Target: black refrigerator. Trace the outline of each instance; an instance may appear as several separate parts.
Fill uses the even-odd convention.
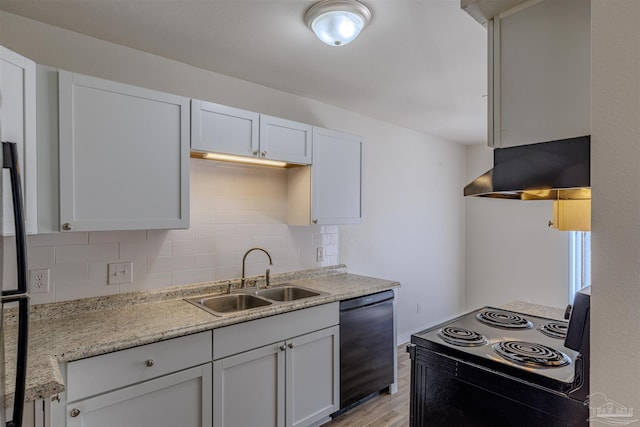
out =
[[[9,427],[20,427],[22,423],[25,394],[28,340],[29,300],[27,293],[27,256],[25,223],[23,209],[23,204],[18,157],[18,151],[15,143],[7,142],[2,142],[2,149],[0,153],[0,158],[3,168],[0,180],[0,189],[10,189],[15,229],[15,237],[0,237],[4,240],[0,245],[0,278],[2,293],[0,308],[0,426],[5,425]],[[12,419],[7,421],[5,411],[5,397],[7,390],[5,382],[5,357],[4,346],[5,332],[8,325],[4,324],[4,305],[18,306],[17,344],[16,367],[11,370],[15,372],[14,403]],[[5,283],[4,273],[5,267],[4,263],[15,262],[17,266],[17,283]],[[16,259],[7,260],[4,251],[4,244],[10,244],[11,240],[15,240],[16,250]],[[8,198],[7,194],[0,194],[0,199],[4,204]],[[4,209],[0,209],[0,224],[2,219]],[[3,182],[8,179],[8,186]]]

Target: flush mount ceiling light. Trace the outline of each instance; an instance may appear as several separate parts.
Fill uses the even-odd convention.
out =
[[[305,14],[305,20],[307,24],[321,41],[332,46],[342,46],[347,44],[354,40],[371,19],[371,12],[367,6],[356,0],[322,0],[309,8]]]

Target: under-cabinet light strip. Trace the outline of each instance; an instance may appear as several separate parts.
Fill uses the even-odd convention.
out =
[[[255,164],[268,166],[279,167],[286,167],[288,163],[284,162],[260,158],[247,157],[224,154],[216,153],[205,153],[203,156],[204,159],[212,160],[216,160],[241,163]]]

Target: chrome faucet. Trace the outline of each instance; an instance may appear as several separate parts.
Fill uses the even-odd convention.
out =
[[[245,287],[246,289],[245,270],[245,262],[248,255],[250,253],[255,250],[259,250],[263,252],[268,256],[269,260],[269,265],[273,265],[272,263],[272,259],[270,255],[265,249],[257,247],[255,247],[250,249],[244,254],[242,262],[242,274],[240,287],[244,289]]]

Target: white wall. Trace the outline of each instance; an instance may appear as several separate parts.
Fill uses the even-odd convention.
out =
[[[448,319],[464,310],[464,200],[462,195],[465,148],[400,129],[377,128],[377,137],[381,139],[380,144],[366,145],[366,176],[365,221],[360,227],[340,226],[340,260],[347,264],[351,272],[399,280],[403,285],[398,294],[399,342],[407,342],[411,333]]]
[[[633,408],[635,420],[640,409],[640,230],[639,222],[640,214],[640,103],[640,3],[636,0],[592,0],[592,259],[591,351],[592,357],[591,393],[599,393],[627,408]],[[591,399],[592,409],[604,403],[601,399]]]
[[[468,311],[487,305],[498,305],[517,300],[564,308],[568,302],[569,286],[569,240],[567,232],[560,232],[547,225],[552,216],[552,201],[526,201],[504,200],[468,197],[466,203],[466,307]],[[473,145],[466,148],[468,182],[483,174],[493,166],[493,151],[484,145]]]
[[[0,11],[0,43],[42,64],[150,88],[234,106],[364,136],[365,142],[365,224],[340,227],[339,262],[345,263],[351,272],[400,281],[403,286],[398,293],[399,319],[399,335],[406,338],[412,331],[452,316],[463,310],[464,284],[464,203],[461,193],[464,175],[464,149],[457,145],[305,98],[278,91],[60,29]],[[288,227],[288,233],[301,233],[305,242],[313,238],[313,232]],[[100,238],[119,242],[119,233],[105,233]],[[416,300],[423,303],[422,315],[416,314]],[[311,261],[302,255],[298,264],[305,265]],[[334,230],[324,230],[334,236],[333,244],[338,240]],[[172,239],[172,231],[164,241]]]

